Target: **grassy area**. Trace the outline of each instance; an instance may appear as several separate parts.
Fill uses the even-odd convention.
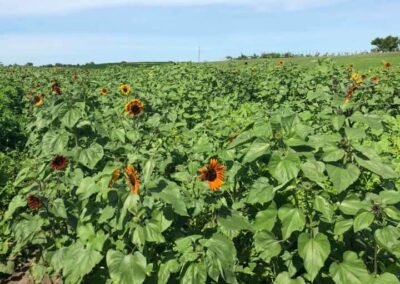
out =
[[[365,71],[371,68],[377,67],[382,65],[384,61],[388,61],[394,66],[400,66],[400,52],[394,53],[373,54],[357,55],[344,56],[326,57],[298,57],[278,59],[277,58],[271,59],[253,59],[236,61],[242,64],[246,64],[258,63],[261,61],[270,61],[277,62],[281,61],[288,62],[292,62],[300,65],[306,67],[313,67],[316,63],[318,59],[325,58],[332,58],[336,62],[341,65],[345,65],[346,66],[352,64],[356,70],[361,70]],[[218,63],[225,63],[228,61],[222,61]]]

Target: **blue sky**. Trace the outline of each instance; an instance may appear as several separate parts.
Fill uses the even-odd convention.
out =
[[[224,59],[227,55],[237,56],[242,53],[247,54],[276,51],[280,52],[309,53],[318,51],[323,52],[355,52],[369,50],[371,38],[391,34],[400,36],[400,0],[222,0],[53,0],[0,0],[0,62],[7,64],[32,62],[36,64],[61,63],[111,62],[128,61],[158,61],[171,60],[178,61],[197,60],[197,49],[201,46],[201,59],[207,61]]]

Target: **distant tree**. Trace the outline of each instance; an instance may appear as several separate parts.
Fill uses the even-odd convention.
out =
[[[248,59],[248,56],[247,56],[243,54],[242,54],[238,57],[236,58],[240,60],[244,60]]]
[[[28,62],[24,65],[27,66],[32,67],[33,65],[33,63],[32,62]]]
[[[375,46],[377,47],[371,50],[374,52],[385,52],[398,51],[399,49],[400,41],[399,37],[397,37],[389,35],[390,36],[388,36],[384,38],[380,38],[378,37],[371,41],[371,45]]]
[[[231,56],[226,56],[225,58],[228,60],[232,60],[234,58]]]

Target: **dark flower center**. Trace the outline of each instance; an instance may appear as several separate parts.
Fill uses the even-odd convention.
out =
[[[123,87],[123,92],[126,93],[128,92],[128,88],[127,87]]]
[[[215,180],[217,178],[217,174],[215,170],[216,169],[208,169],[206,175],[206,179],[211,182]]]
[[[40,102],[41,99],[39,98],[41,97],[35,96],[34,101],[36,103]]]
[[[63,157],[56,157],[53,162],[56,166],[60,166],[64,164],[65,160]]]
[[[135,104],[131,106],[131,111],[135,114],[141,113],[140,112],[140,107],[137,105]]]

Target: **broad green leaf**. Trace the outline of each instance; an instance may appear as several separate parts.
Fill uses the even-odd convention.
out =
[[[379,246],[383,248],[390,253],[394,255],[398,258],[400,258],[400,229],[390,225],[381,229],[377,229],[375,232],[374,236],[376,241],[379,245]]]
[[[299,277],[298,277],[294,279],[291,278],[289,273],[287,272],[281,272],[277,277],[274,282],[274,284],[304,284],[306,283],[303,278]]]
[[[57,199],[55,199],[52,203],[51,212],[57,217],[64,218],[62,219],[67,219],[67,214],[63,199],[59,198]]]
[[[373,222],[375,217],[374,214],[368,211],[365,211],[360,213],[355,217],[353,226],[354,228],[354,232],[357,232],[369,227],[372,223]]]
[[[81,201],[87,199],[94,194],[98,193],[99,191],[99,189],[94,180],[92,177],[85,177],[81,182],[76,192]]]
[[[155,164],[154,160],[150,159],[146,162],[146,163],[143,170],[143,185],[146,186],[150,180],[153,170],[155,166]]]
[[[182,200],[182,196],[178,187],[172,186],[168,186],[167,188],[163,189],[163,191],[159,193],[159,197],[165,202],[171,205],[175,213],[176,213],[182,216],[188,216],[186,205],[184,201]]]
[[[334,210],[333,206],[328,200],[323,197],[319,195],[318,197],[317,195],[314,201],[314,208],[321,213],[322,213],[323,219],[325,219],[325,221],[331,223],[334,212]]]
[[[254,247],[257,252],[259,256],[264,262],[269,263],[273,257],[278,256],[280,253],[282,249],[280,243],[280,241],[276,239],[275,235],[273,233],[265,231],[259,231],[255,233],[254,238]]]
[[[320,270],[323,266],[331,251],[330,243],[326,235],[319,233],[313,238],[306,233],[302,233],[298,239],[298,249],[300,257],[304,260],[304,265],[306,269],[310,276],[311,282],[313,281],[318,274]]]
[[[171,274],[173,273],[177,273],[179,271],[180,267],[180,265],[176,259],[171,259],[161,264],[159,269],[158,272],[158,276],[157,283],[160,284],[167,284]]]
[[[93,143],[89,148],[81,150],[78,157],[78,161],[83,165],[90,169],[94,169],[98,162],[103,158],[104,154],[103,147],[97,143]]]
[[[392,205],[396,204],[400,202],[400,191],[392,190],[384,190],[379,193],[379,197],[380,197],[382,202],[387,205]]]
[[[240,231],[245,230],[252,231],[253,229],[246,218],[242,216],[239,212],[233,210],[228,214],[220,215],[217,217],[217,221],[219,225],[222,232],[228,236],[233,238],[233,237],[237,236],[240,232]]]
[[[20,195],[15,195],[9,204],[7,211],[4,213],[3,220],[5,221],[11,218],[14,213],[18,208],[25,207],[27,203],[26,202],[26,198]]]
[[[397,175],[391,167],[390,165],[385,164],[378,160],[366,160],[361,158],[357,156],[355,156],[356,162],[362,167],[386,179],[398,178],[397,177]]]
[[[66,283],[80,283],[85,275],[89,274],[93,269],[104,257],[97,251],[89,248],[85,248],[82,244],[76,243],[67,248],[65,252],[65,258],[62,263],[63,270],[63,274]]]
[[[46,153],[47,154],[56,154],[65,152],[67,149],[69,138],[68,134],[64,132],[60,133],[52,132],[48,131],[43,137],[42,144],[42,152]]]
[[[380,275],[379,275],[373,280],[372,284],[400,284],[400,282],[398,278],[393,274],[387,272]]]
[[[300,159],[296,153],[290,152],[283,158],[278,152],[274,152],[271,157],[268,166],[268,170],[277,181],[281,184],[286,182],[294,178],[298,175],[300,168]]]
[[[272,202],[270,206],[266,209],[257,213],[253,226],[254,229],[258,231],[261,230],[272,231],[273,228],[276,222],[277,217],[278,213],[277,208],[275,202]]]
[[[362,259],[358,258],[357,254],[351,251],[346,251],[343,256],[343,262],[339,263],[332,263],[329,270],[331,276],[336,284],[362,284],[371,283],[371,278]]]
[[[325,168],[325,164],[321,162],[315,161],[307,161],[307,162],[301,165],[301,169],[305,177],[306,177],[310,180],[315,182],[321,186],[322,185],[323,186],[322,182],[326,181],[326,177],[324,174]]]
[[[116,141],[118,141],[122,143],[125,143],[126,139],[125,140],[126,135],[126,131],[122,128],[116,128],[111,131],[111,138]]]
[[[333,184],[335,189],[340,193],[341,192],[345,190],[357,180],[360,174],[360,170],[355,166],[351,164],[349,164],[344,168],[343,168],[331,165],[327,165],[326,167],[329,177]]]
[[[303,212],[299,209],[291,206],[293,205],[287,204],[278,209],[278,216],[282,223],[282,235],[284,240],[288,239],[294,231],[302,231],[305,225],[305,216]]]
[[[335,162],[340,160],[344,157],[345,153],[345,151],[335,146],[326,146],[328,147],[324,147],[323,150],[322,160],[326,162]]]
[[[260,177],[255,181],[250,189],[246,202],[250,204],[254,204],[258,203],[262,205],[272,200],[274,197],[273,187],[269,184],[269,180],[268,179],[264,177]]]
[[[333,126],[336,131],[339,131],[342,127],[345,121],[345,116],[343,115],[334,115],[331,117],[331,121]]]
[[[263,155],[267,154],[270,147],[271,146],[267,143],[264,143],[256,142],[252,144],[247,151],[247,152],[243,158],[242,163],[244,164],[252,162]]]
[[[146,275],[150,272],[147,263],[146,258],[139,252],[135,252],[134,254],[130,254],[126,255],[121,252],[114,250],[108,250],[106,258],[110,276],[114,283],[123,284],[139,284],[143,283],[146,278]]]
[[[80,109],[75,107],[67,111],[67,112],[61,120],[62,124],[67,127],[69,128],[73,128],[77,123],[82,116],[82,113]]]
[[[388,206],[383,209],[384,212],[388,217],[397,221],[400,221],[400,210],[393,206]]]
[[[360,201],[357,197],[351,196],[348,197],[348,198],[341,202],[341,204],[339,205],[339,209],[345,214],[354,216],[362,209],[368,210],[368,205],[366,202]]]
[[[207,274],[206,267],[204,263],[205,262],[200,262],[196,263],[194,262],[190,264],[189,264],[184,272],[183,276],[181,277],[180,284],[185,284],[189,283],[196,284],[201,284],[206,283],[207,278]]]
[[[350,229],[353,225],[353,219],[340,219],[336,221],[334,229],[334,234],[337,235],[341,235]]]
[[[346,127],[345,130],[347,138],[351,141],[354,141],[364,139],[366,138],[366,134],[364,129],[358,128],[352,128]]]

